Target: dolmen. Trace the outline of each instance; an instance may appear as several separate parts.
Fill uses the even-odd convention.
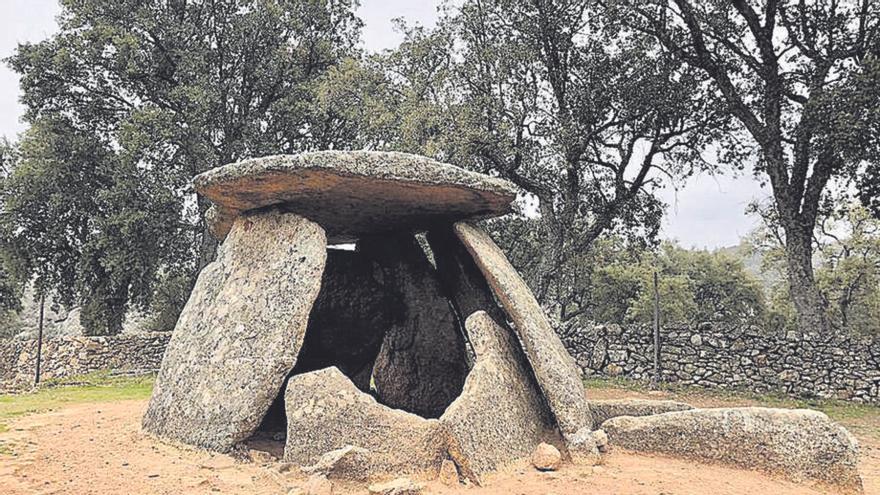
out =
[[[222,241],[216,259],[202,270],[171,337],[142,426],[157,437],[217,451],[228,452],[260,431],[278,431],[285,439],[284,460],[304,467],[347,458],[348,471],[362,478],[387,474],[436,475],[451,460],[461,475],[475,483],[502,464],[527,457],[542,442],[557,446],[569,460],[597,454],[588,438],[594,426],[578,368],[546,319],[534,296],[490,236],[472,222],[509,213],[517,192],[512,183],[422,157],[402,153],[329,151],[253,159],[216,168],[194,178],[195,191],[214,202],[207,217],[214,235]]]

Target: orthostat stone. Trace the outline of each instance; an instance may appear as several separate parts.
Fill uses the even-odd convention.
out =
[[[304,337],[311,307],[318,293],[326,256],[326,236],[319,226],[295,214],[272,211],[243,215],[236,220],[226,241],[219,250],[217,259],[203,269],[172,334],[143,422],[144,429],[158,436],[213,450],[226,451],[251,435],[258,426],[294,364]]]
[[[563,435],[573,435],[585,427],[593,427],[593,421],[585,395],[579,369],[552,328],[539,304],[525,283],[504,254],[487,233],[465,222],[459,222],[454,225],[455,232],[483,274],[495,296],[514,325],[514,329],[545,399]]]
[[[285,210],[298,213],[313,220],[325,228],[332,242],[350,241],[363,235],[405,230],[423,230],[439,222],[447,222],[470,218],[485,218],[509,213],[517,191],[513,183],[415,155],[392,152],[339,151],[322,151],[293,155],[279,155],[253,159],[218,167],[195,177],[193,182],[197,192],[214,202],[216,207],[210,216],[215,235],[222,239],[230,218],[239,212],[281,204]]]

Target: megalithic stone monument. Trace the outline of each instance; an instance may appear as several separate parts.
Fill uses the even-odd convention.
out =
[[[213,233],[222,241],[217,259],[202,271],[175,328],[143,422],[143,429],[160,437],[218,451],[228,451],[272,422],[286,430],[285,460],[305,466],[316,463],[325,453],[354,446],[372,473],[416,473],[438,469],[442,460],[452,458],[463,475],[478,484],[484,474],[507,462],[526,456],[543,440],[564,447],[594,427],[579,372],[529,290],[491,238],[470,221],[507,214],[518,191],[511,183],[422,157],[403,153],[329,151],[253,159],[220,167],[195,177],[195,190],[215,204],[207,214]],[[427,232],[427,243],[415,237]]]

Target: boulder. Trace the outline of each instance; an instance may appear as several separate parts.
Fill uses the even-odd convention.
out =
[[[586,427],[575,434],[571,435],[567,438],[566,446],[571,459],[575,464],[592,465],[596,465],[602,462],[601,452],[607,450],[607,445],[608,441],[607,436],[602,430],[592,431]]]
[[[202,270],[190,297],[180,316],[166,351],[143,422],[146,431],[162,437],[213,450],[226,451],[253,434],[295,363],[306,329],[310,310],[318,293],[326,256],[326,240],[324,232],[318,225],[295,214],[270,210],[241,216],[236,219],[227,239],[219,249],[217,259]]]
[[[664,454],[702,461],[720,462],[748,469],[758,469],[778,474],[795,481],[818,481],[857,491],[861,491],[861,480],[858,473],[859,450],[857,442],[847,430],[830,420],[825,414],[815,411],[749,407],[745,408],[699,409],[639,417],[623,416],[608,420],[603,425],[611,444],[634,451]]]
[[[592,427],[594,423],[587,403],[579,369],[548,322],[541,307],[527,286],[501,250],[484,231],[464,222],[454,224],[455,233],[470,254],[485,278],[495,297],[515,326],[515,330],[539,386],[563,434],[568,435],[574,434],[584,427]]]
[[[408,234],[362,239],[357,247],[377,265],[378,276],[386,288],[396,293],[402,305],[403,318],[388,329],[374,366],[373,379],[380,402],[392,407],[406,410],[426,417],[437,418],[461,392],[468,369],[464,340],[457,318],[444,295],[435,271],[415,237]]]
[[[614,399],[610,400],[588,400],[590,409],[596,425],[599,426],[609,419],[620,416],[645,416],[669,412],[689,410],[694,409],[691,405],[681,402],[666,400],[622,399]]]
[[[476,363],[467,378],[462,394],[449,407],[440,420],[449,432],[451,439],[450,453],[464,476],[477,484],[481,483],[483,475],[496,469],[501,465],[528,456],[543,439],[553,434],[553,421],[541,398],[540,393],[528,374],[522,354],[509,331],[497,325],[487,313],[480,311],[470,315],[465,324],[477,357]]]
[[[447,436],[438,420],[425,418],[381,405],[371,396],[357,389],[351,381],[334,367],[290,377],[285,396],[288,434],[283,460],[303,466],[317,465],[325,453],[351,446],[369,451],[369,470],[370,474],[437,472],[447,452]]]
[[[212,215],[217,237],[221,238],[224,227],[238,212],[283,204],[283,208],[314,220],[325,228],[332,242],[351,241],[365,235],[424,229],[440,221],[449,222],[467,218],[481,218],[508,213],[518,190],[509,182],[415,155],[393,152],[321,151],[294,155],[283,155],[252,159],[219,167],[199,175],[193,180],[196,191],[216,204],[219,211]]]
[[[534,467],[541,471],[556,471],[561,465],[562,457],[560,451],[552,445],[545,443],[540,443],[535,449],[531,456],[531,462]]]

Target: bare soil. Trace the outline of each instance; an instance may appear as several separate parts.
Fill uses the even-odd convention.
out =
[[[0,454],[0,495],[51,494],[99,495],[120,494],[287,494],[291,488],[304,486],[306,480],[295,471],[279,472],[277,463],[261,464],[160,442],[140,432],[140,419],[146,404],[142,399],[69,406],[53,412],[24,416],[9,422],[9,429],[0,435],[5,445],[11,445],[14,455]],[[770,477],[765,474],[656,456],[638,455],[615,449],[601,467],[567,466],[555,473],[539,473],[524,464],[512,466],[490,477],[484,487],[463,486],[452,488],[428,481],[426,494],[512,495],[621,494],[669,495],[812,494],[835,493],[826,487],[800,485]],[[877,424],[855,424],[854,432],[863,445],[862,474],[867,494],[880,494],[880,443]],[[609,389],[592,392],[591,398],[649,397],[654,398],[682,398]],[[688,402],[704,406],[740,405],[730,401],[693,397]],[[363,486],[334,486],[334,494],[367,493]]]

